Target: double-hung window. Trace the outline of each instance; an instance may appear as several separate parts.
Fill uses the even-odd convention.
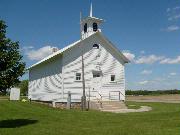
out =
[[[96,78],[101,76],[100,73],[96,72],[98,73],[93,73],[93,78]]]
[[[75,77],[76,81],[80,81],[81,79],[81,73],[76,73],[76,79]]]

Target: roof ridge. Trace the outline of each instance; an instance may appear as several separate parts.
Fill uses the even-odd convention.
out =
[[[31,66],[27,68],[28,70],[40,64],[41,63],[42,63],[55,56],[59,54],[60,54],[66,50],[70,48],[76,44],[80,42],[80,40],[78,40],[70,44],[59,50],[58,51],[51,54],[41,60],[37,62]]]
[[[115,51],[118,52],[121,57],[122,57],[127,64],[129,61],[117,47],[103,35],[102,32],[96,31],[98,32],[96,32],[88,37],[82,40],[78,40],[74,42],[73,43],[68,45],[61,49],[56,52],[53,53],[39,61],[26,69],[28,70],[46,61],[52,58],[57,55],[62,53],[68,49],[76,45],[76,44],[81,42],[82,41],[83,41],[96,34],[99,33],[99,35],[100,35],[113,46],[111,47],[115,49],[113,50],[117,50]]]

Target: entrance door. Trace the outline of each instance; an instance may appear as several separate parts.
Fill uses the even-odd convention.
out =
[[[93,76],[91,90],[92,93],[96,100],[97,99],[101,99],[101,92],[100,94],[101,90],[101,86],[102,76],[102,72],[100,71],[94,71],[92,72]]]

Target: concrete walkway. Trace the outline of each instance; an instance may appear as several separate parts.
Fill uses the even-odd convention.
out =
[[[147,106],[141,106],[141,108],[137,109],[121,109],[107,110],[100,110],[106,112],[119,113],[124,113],[137,112],[145,112],[150,111],[153,109],[151,107]]]

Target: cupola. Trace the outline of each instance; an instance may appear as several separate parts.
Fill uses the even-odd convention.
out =
[[[89,16],[82,19],[81,22],[81,33],[82,39],[84,39],[88,37],[98,31],[102,32],[101,31],[101,29],[99,27],[100,25],[103,21],[103,19],[98,19],[100,18],[93,17],[92,12],[92,2],[91,5],[90,10],[90,14]]]

